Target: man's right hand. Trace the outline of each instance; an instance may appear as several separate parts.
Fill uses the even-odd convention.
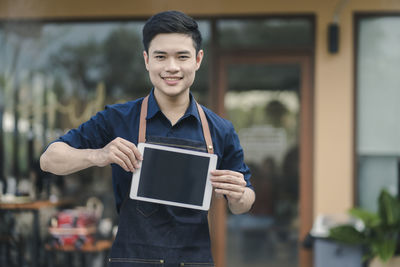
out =
[[[122,167],[125,171],[129,171],[133,172],[140,167],[139,162],[142,158],[142,156],[134,144],[122,138],[118,137],[101,149],[76,149],[63,142],[55,142],[50,145],[40,158],[40,163],[42,170],[53,173],[57,175],[66,175],[94,166],[103,167],[109,164],[114,163]]]
[[[101,149],[95,150],[92,151],[93,155],[92,159],[94,164],[100,167],[103,167],[109,164],[114,163],[122,167],[125,171],[129,171],[133,172],[140,167],[139,163],[142,159],[142,156],[137,147],[131,142],[122,138],[118,137]]]

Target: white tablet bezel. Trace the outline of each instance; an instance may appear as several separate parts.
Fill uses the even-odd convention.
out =
[[[137,147],[140,152],[144,157],[144,151],[146,147],[161,150],[174,152],[179,153],[190,154],[209,158],[208,173],[206,180],[205,188],[204,193],[203,202],[201,206],[197,205],[183,203],[170,201],[151,198],[143,197],[137,195],[138,191],[138,186],[140,181],[141,175],[141,169],[142,163],[140,162],[140,167],[137,171],[133,173],[130,194],[130,198],[132,199],[175,206],[187,208],[197,209],[204,210],[209,210],[211,200],[212,192],[212,186],[210,180],[210,172],[216,169],[217,161],[217,155],[208,153],[189,150],[166,146],[152,144],[146,143],[139,143]]]

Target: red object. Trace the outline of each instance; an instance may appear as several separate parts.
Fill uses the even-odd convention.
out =
[[[53,225],[49,228],[49,232],[52,237],[52,246],[65,245],[73,245],[79,248],[88,243],[93,244],[95,240],[94,235],[96,231],[97,219],[94,213],[82,208],[75,209],[66,210],[59,212],[55,218],[57,223],[52,223]]]
[[[64,228],[65,227],[70,228],[75,227],[86,227],[94,225],[98,222],[94,214],[90,212],[83,209],[76,209],[74,210],[65,210],[60,212],[57,216],[58,227]]]

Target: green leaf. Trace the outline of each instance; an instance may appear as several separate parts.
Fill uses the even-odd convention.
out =
[[[400,205],[397,199],[391,195],[385,190],[382,190],[378,200],[379,202],[379,210],[378,212],[384,224],[390,226],[400,225]]]
[[[340,242],[353,245],[360,245],[364,243],[365,239],[364,235],[356,230],[353,226],[349,225],[342,225],[340,226],[334,227],[330,229],[330,232],[329,237],[339,242]]]
[[[388,240],[382,240],[381,242],[373,244],[373,250],[379,257],[379,258],[385,262],[389,260],[394,255],[396,247],[396,240],[390,239],[386,239]]]
[[[378,212],[374,213],[358,208],[353,208],[348,212],[354,217],[360,219],[364,222],[365,228],[359,232],[351,225],[343,225],[332,228],[330,232],[330,237],[336,241],[354,245],[358,244],[363,246],[366,250],[364,254],[364,259],[378,257],[384,262],[393,257],[395,252],[400,229],[400,201],[383,189],[380,194],[378,200]]]
[[[354,209],[350,209],[349,213],[353,216],[360,219],[364,222],[366,228],[373,228],[378,226],[381,222],[380,218],[379,218],[378,214],[374,213],[358,208],[352,208]]]

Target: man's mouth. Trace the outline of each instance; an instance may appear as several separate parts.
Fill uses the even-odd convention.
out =
[[[182,79],[182,77],[163,77],[161,78],[167,81],[177,81]]]
[[[166,84],[170,86],[174,86],[180,83],[178,82],[183,78],[181,77],[162,77],[162,78]]]

